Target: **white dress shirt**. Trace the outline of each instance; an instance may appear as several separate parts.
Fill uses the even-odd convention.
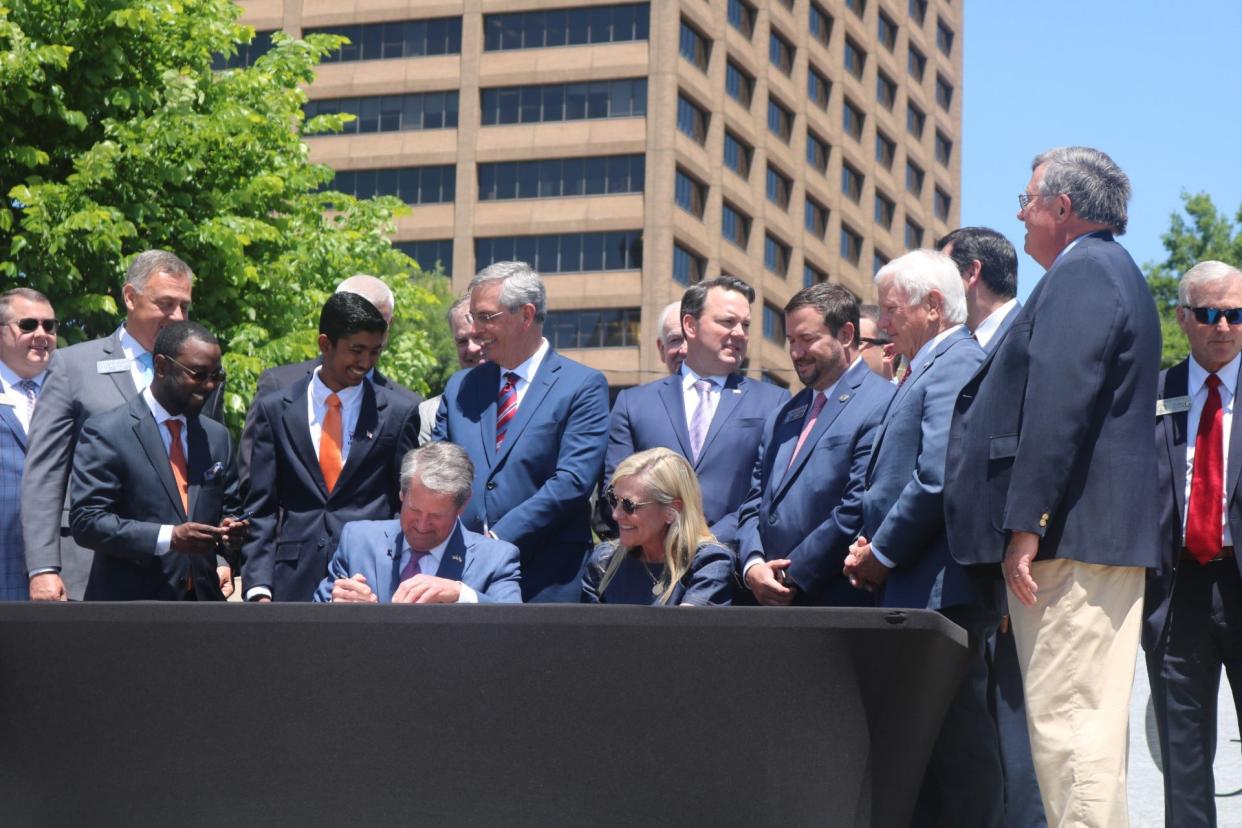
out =
[[[988,344],[1007,315],[1017,305],[1017,298],[1009,300],[1000,306],[978,325],[973,333],[980,346],[986,348]]]
[[[119,329],[121,347],[125,357],[130,361],[129,368],[130,375],[136,389],[140,392],[149,384],[143,366],[139,363],[139,359],[149,352],[133,338],[123,324]],[[152,373],[154,368],[152,363]]]
[[[548,352],[550,346],[545,337],[533,355],[511,370],[519,377],[515,385],[515,390],[519,409],[526,393],[537,372]],[[505,375],[508,371],[502,367],[500,371],[499,382],[497,389],[497,396],[507,381]]]
[[[25,432],[29,434],[30,419],[31,415],[26,394],[18,385],[26,379],[19,376],[4,363],[0,361],[0,405],[8,405],[13,407],[16,416]],[[37,385],[36,396],[41,392],[43,383],[48,372],[43,371],[31,378]]]
[[[333,393],[323,382],[319,376],[323,366],[319,366],[315,370],[308,388],[307,404],[310,437],[318,460],[320,453],[320,445],[324,418],[327,410],[327,397]],[[354,432],[359,418],[364,385],[360,383],[336,392],[341,404],[342,437],[341,454],[342,464],[347,460]]]
[[[449,541],[455,532],[462,528],[459,520],[453,531],[438,545],[428,551],[418,563],[419,573],[432,576],[436,576],[442,557]],[[478,603],[478,597],[477,592],[464,583],[460,582],[460,592],[456,603]],[[398,572],[404,571],[412,556],[412,551],[403,534],[401,540],[401,554],[398,564]]]
[[[1191,405],[1187,413],[1186,458],[1184,501],[1186,505],[1182,515],[1182,535],[1184,540],[1187,516],[1189,511],[1190,493],[1194,467],[1195,447],[1199,423],[1208,393],[1206,382],[1208,373],[1192,356],[1189,360],[1188,371],[1188,393],[1191,399]],[[1222,409],[1222,475],[1228,470],[1229,446],[1237,377],[1242,356],[1235,356],[1232,361],[1215,373],[1221,382],[1217,389],[1221,399]],[[1228,481],[1226,475],[1222,495],[1223,546],[1233,545],[1228,520]]]
[[[719,404],[720,396],[724,388],[727,376],[700,376],[683,361],[680,369],[687,430],[693,432],[693,419],[699,403],[699,392],[694,388],[694,383],[701,379],[706,380],[712,384],[707,393],[707,402],[708,408],[706,421],[709,429]]]
[[[153,413],[166,455],[171,452],[171,432],[166,424],[170,420],[177,420],[181,423],[180,440],[183,456],[188,460],[189,451],[188,446],[188,436],[186,426],[186,417],[182,415],[172,415],[156,400],[148,387],[143,389],[141,396]],[[156,543],[155,552],[158,556],[168,551],[174,526],[170,524],[161,526]]]

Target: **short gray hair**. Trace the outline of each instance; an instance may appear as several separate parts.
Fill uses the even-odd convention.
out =
[[[459,509],[467,500],[473,490],[474,466],[465,450],[456,444],[448,442],[434,442],[408,452],[403,458],[400,473],[400,492],[404,496],[413,480],[417,478],[423,486],[434,492],[453,496]]]
[[[661,313],[658,322],[658,338],[664,342],[664,330],[671,314],[678,317],[678,327],[681,327],[679,314],[681,305],[680,299],[667,305]],[[663,344],[667,345],[667,341]]]
[[[366,274],[355,274],[342,281],[336,288],[335,292],[340,293],[344,292],[356,294],[366,299],[389,321],[395,312],[395,299],[391,288],[377,277]]]
[[[454,326],[454,315],[464,308],[468,317],[469,315],[469,307],[470,295],[468,292],[455,299],[446,312],[445,318],[451,332]]]
[[[546,319],[546,291],[540,276],[528,263],[517,261],[502,261],[489,265],[473,277],[468,286],[468,290],[471,294],[476,288],[498,281],[502,283],[499,300],[503,307],[512,313],[529,303],[535,306],[535,321],[541,323]]]
[[[950,257],[934,250],[918,249],[907,253],[888,263],[877,272],[874,280],[877,285],[889,279],[905,296],[908,306],[922,302],[933,289],[937,291],[944,297],[944,315],[951,324],[960,324],[966,321],[967,309],[963,284],[958,268]]]
[[[1087,221],[1111,227],[1116,235],[1124,235],[1127,225],[1127,207],[1131,194],[1131,187],[1128,177],[1106,153],[1089,147],[1058,147],[1037,155],[1032,162],[1032,171],[1046,163],[1039,194],[1047,196],[1065,194],[1069,196],[1074,214]]]
[[[1216,260],[1206,260],[1195,265],[1182,276],[1178,285],[1178,302],[1184,306],[1190,306],[1190,293],[1192,289],[1210,283],[1232,278],[1242,279],[1242,271],[1232,265]]]
[[[150,249],[138,254],[126,270],[124,285],[131,285],[139,294],[143,293],[151,277],[157,273],[164,273],[172,277],[188,279],[193,284],[194,275],[189,265],[173,253],[158,249]]]

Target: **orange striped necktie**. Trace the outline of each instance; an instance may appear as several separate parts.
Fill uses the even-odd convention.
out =
[[[171,438],[169,449],[169,457],[172,473],[179,492],[183,508],[188,518],[189,514],[188,493],[188,466],[180,438],[183,423],[179,420],[170,418],[165,423]]]
[[[325,400],[326,408],[321,430],[320,451],[320,466],[328,492],[332,492],[339,478],[342,468],[342,426],[341,403],[339,396],[331,392]]]

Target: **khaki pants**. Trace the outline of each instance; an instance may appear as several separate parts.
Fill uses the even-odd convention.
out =
[[[1010,594],[1009,609],[1023,680],[1033,760],[1049,827],[1088,826],[1095,828],[1127,828],[1126,780],[1130,698],[1140,636],[1145,578],[1144,568],[1094,565],[1060,558],[1032,563],[1031,574],[1038,586],[1036,606],[1028,608]]]

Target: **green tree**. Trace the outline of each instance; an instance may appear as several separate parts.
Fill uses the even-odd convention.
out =
[[[236,427],[249,403],[258,372],[271,365],[312,356],[319,308],[338,280],[356,272],[374,273],[394,287],[399,315],[384,362],[385,372],[424,394],[442,381],[453,354],[433,339],[449,297],[444,279],[420,275],[416,264],[389,243],[395,217],[407,208],[394,198],[359,199],[322,189],[332,181],[331,168],[310,163],[302,135],[338,130],[351,116],[324,115],[305,123],[302,108],[317,62],[344,39],[320,34],[300,41],[278,33],[274,47],[250,68],[213,72],[212,55],[232,53],[255,32],[237,23],[240,8],[226,0],[0,0],[0,91],[7,113],[0,125],[0,190],[10,198],[0,205],[0,281],[36,287],[52,297],[69,342],[105,334],[119,323],[119,289],[125,267],[140,250],[155,247],[173,250],[197,273],[192,314],[221,336],[230,378],[225,410]]]
[[[1189,351],[1188,341],[1176,321],[1177,291],[1180,277],[1198,262],[1206,260],[1219,260],[1236,266],[1242,264],[1242,208],[1232,220],[1220,213],[1207,193],[1190,194],[1182,193],[1184,214],[1171,213],[1170,230],[1161,237],[1168,255],[1164,262],[1145,264],[1146,277],[1161,316],[1163,340],[1162,365],[1167,367],[1181,360]]]

